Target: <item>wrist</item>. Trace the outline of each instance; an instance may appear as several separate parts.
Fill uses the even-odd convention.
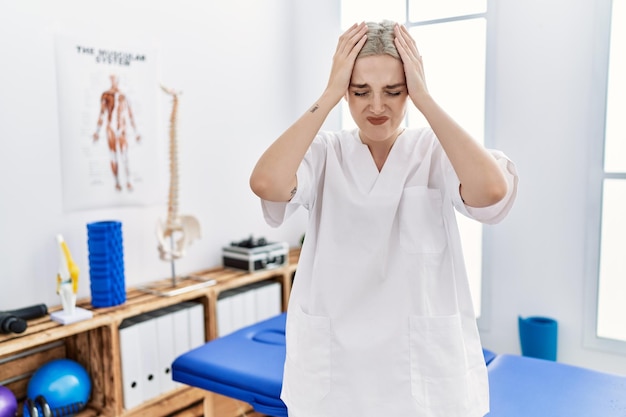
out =
[[[413,103],[418,110],[428,119],[428,114],[437,109],[439,109],[439,105],[431,95],[426,91],[415,96],[411,97]]]
[[[326,89],[322,94],[318,100],[314,103],[321,108],[324,108],[330,111],[340,102],[342,97],[343,97],[343,93],[336,92]]]

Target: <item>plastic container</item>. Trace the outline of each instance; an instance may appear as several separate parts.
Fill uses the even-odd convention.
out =
[[[522,355],[525,356],[554,361],[557,361],[557,351],[558,325],[556,320],[546,317],[533,316],[525,318],[518,317],[519,334],[521,346]]]

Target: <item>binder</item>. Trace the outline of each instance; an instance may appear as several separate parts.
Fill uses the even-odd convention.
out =
[[[266,318],[277,316],[283,312],[283,289],[282,284],[276,282],[272,284],[268,290],[268,294],[269,304]]]
[[[183,304],[179,304],[172,307],[172,312],[170,313],[172,316],[173,324],[170,335],[171,333],[174,343],[175,358],[190,350],[189,337],[189,315]]]
[[[169,334],[173,341],[174,347],[174,357],[176,358],[190,350],[188,333],[189,319],[188,313],[181,304],[170,306],[170,314],[172,318],[172,327]],[[178,387],[182,386],[182,383],[174,382],[175,386]]]
[[[232,295],[230,295],[231,301],[232,327],[233,331],[240,329],[245,326],[245,322],[246,316],[245,309],[244,290],[240,288],[232,290]]]
[[[190,302],[188,304],[187,309],[189,320],[189,326],[188,330],[189,334],[189,345],[191,349],[204,345],[206,341],[205,334],[205,325],[204,308],[203,304]]]
[[[138,329],[135,325],[135,319],[131,318],[123,321],[119,328],[120,349],[121,359],[124,409],[129,410],[141,404],[143,400],[143,396],[141,378],[142,371],[141,366],[142,362],[141,359],[140,338]]]
[[[173,318],[171,314],[171,310],[167,308],[163,308],[149,313],[152,318],[155,322],[156,328],[156,341],[158,357],[157,358],[157,377],[159,388],[159,393],[166,393],[176,388],[176,384],[173,380],[171,366],[175,358],[174,341],[172,336],[173,328]]]
[[[131,327],[136,327],[138,332],[141,367],[141,379],[140,379],[142,398],[142,402],[150,400],[154,398],[160,394],[160,388],[158,358],[157,329],[156,322],[150,315],[145,314],[138,316],[136,323]]]
[[[225,291],[218,296],[216,312],[217,310],[218,337],[224,336],[234,331],[268,318],[278,315],[282,312],[282,287],[280,283],[273,281],[264,281]]]
[[[218,296],[216,312],[217,314],[217,333],[218,337],[224,336],[231,333],[234,330],[232,298],[229,291],[225,291]]]
[[[243,322],[240,328],[248,326],[256,323],[256,315],[257,311],[256,304],[256,291],[255,287],[246,289],[241,293],[243,310],[242,312],[243,316]]]
[[[281,284],[277,282],[268,282],[256,289],[256,322],[257,322],[276,316],[282,312],[282,303]]]

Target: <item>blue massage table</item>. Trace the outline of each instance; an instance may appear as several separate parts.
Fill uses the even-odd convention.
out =
[[[484,348],[484,354],[488,369],[490,382],[491,411],[487,417],[626,417],[626,377],[603,373],[550,361],[512,355],[498,355]],[[285,351],[285,313],[209,342],[178,357],[172,364],[172,376],[175,381],[247,402],[259,413],[275,417],[287,417],[287,408],[280,398]],[[205,417],[212,417],[212,405],[205,404]]]
[[[247,327],[211,341],[176,358],[172,365],[172,380],[249,403],[255,411],[275,417],[287,417],[287,408],[280,398],[285,356],[285,331],[286,313],[277,316]],[[205,406],[205,417],[212,411]]]
[[[491,411],[486,417],[626,417],[626,376],[615,375],[546,360],[514,355],[497,355],[488,365],[490,388]]]

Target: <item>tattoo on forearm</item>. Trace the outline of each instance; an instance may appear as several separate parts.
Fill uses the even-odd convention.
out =
[[[317,104],[315,104],[310,110],[311,113],[314,113],[317,109],[318,111],[319,105]]]

